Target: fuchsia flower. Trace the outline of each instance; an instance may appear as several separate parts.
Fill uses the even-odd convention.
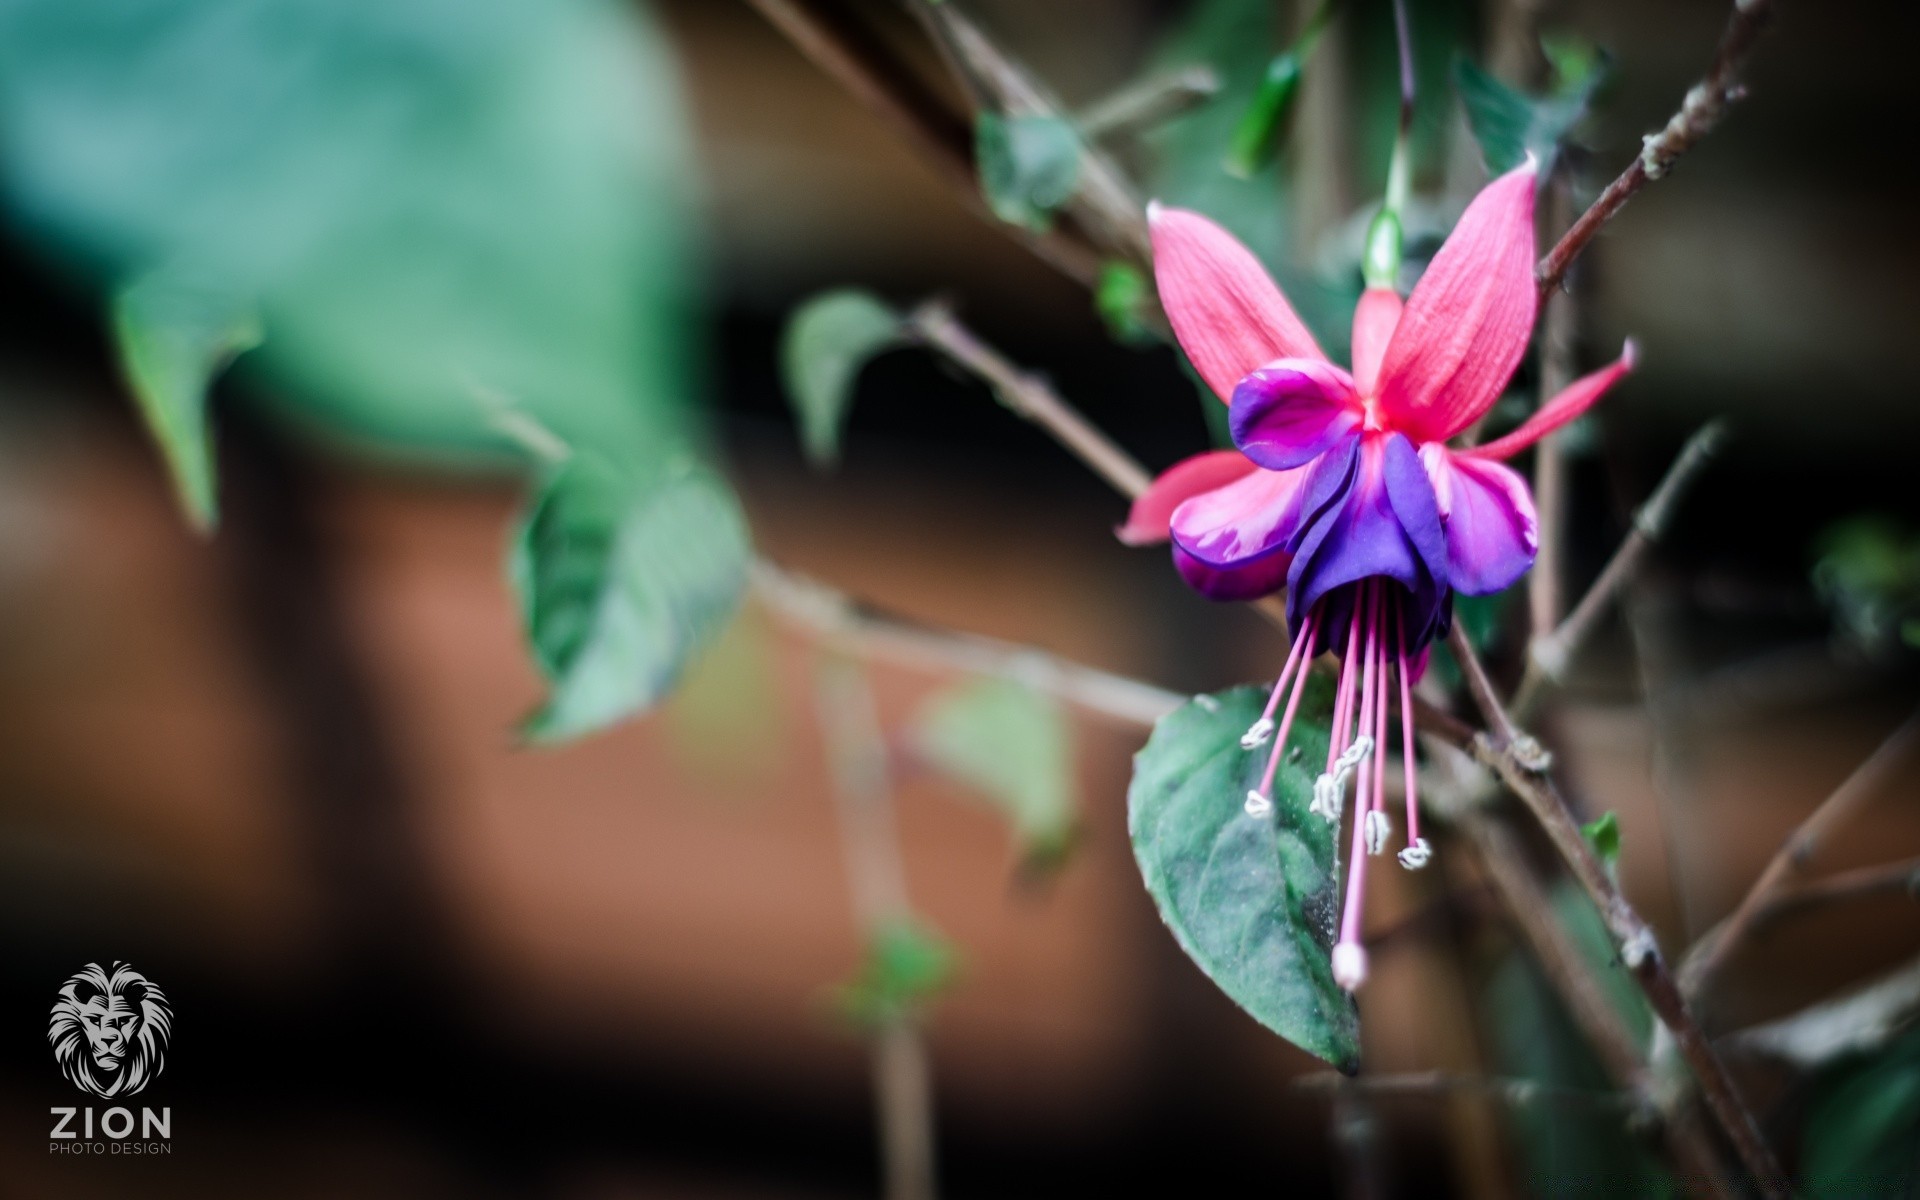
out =
[[[1249,250],[1198,213],[1155,207],[1151,214],[1157,286],[1178,340],[1205,382],[1228,403],[1235,450],[1201,454],[1171,467],[1139,498],[1119,536],[1133,545],[1172,539],[1175,565],[1190,585],[1213,599],[1247,599],[1285,589],[1295,641],[1263,715],[1242,742],[1250,750],[1267,742],[1290,677],[1294,683],[1260,786],[1246,797],[1249,815],[1263,816],[1312,658],[1326,650],[1342,656],[1328,761],[1315,786],[1314,810],[1337,822],[1348,776],[1358,775],[1347,902],[1332,967],[1341,986],[1353,991],[1367,975],[1359,916],[1367,856],[1383,852],[1391,830],[1384,808],[1387,707],[1399,701],[1408,830],[1399,861],[1410,870],[1426,865],[1431,849],[1419,835],[1409,694],[1431,641],[1450,627],[1453,595],[1496,593],[1523,576],[1537,554],[1536,517],[1528,486],[1504,461],[1578,416],[1634,365],[1631,342],[1617,362],[1568,386],[1511,434],[1468,450],[1447,446],[1495,405],[1525,353],[1536,313],[1534,214],[1535,168],[1531,162],[1482,189],[1404,303],[1393,288],[1369,288],[1354,310],[1351,373],[1329,361]]]

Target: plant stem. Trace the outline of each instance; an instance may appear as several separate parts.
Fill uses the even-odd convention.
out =
[[[1099,139],[1152,128],[1205,104],[1219,92],[1221,85],[1218,75],[1210,66],[1198,65],[1169,74],[1151,77],[1128,86],[1083,110],[1076,121],[1082,134],[1087,139]]]
[[[1536,504],[1539,549],[1528,583],[1531,641],[1546,637],[1563,617],[1565,566],[1563,560],[1569,504],[1569,476],[1564,431],[1557,431],[1537,443],[1534,453],[1533,490]],[[1579,322],[1578,303],[1571,293],[1555,289],[1544,299],[1541,326],[1541,353],[1538,391],[1542,401],[1556,395],[1572,381],[1576,334]],[[1563,224],[1571,187],[1562,172],[1550,182],[1547,207],[1549,224]]]
[[[1682,961],[1681,980],[1688,995],[1700,995],[1732,951],[1747,938],[1762,913],[1790,877],[1802,871],[1827,833],[1847,818],[1884,782],[1892,767],[1909,752],[1920,734],[1920,711],[1906,720],[1813,811],[1781,846],[1731,915],[1700,939]]]
[[[1444,1098],[1463,1094],[1481,1096],[1517,1107],[1527,1107],[1541,1103],[1565,1103],[1614,1110],[1631,1111],[1637,1100],[1631,1094],[1598,1092],[1529,1080],[1492,1078],[1439,1071],[1421,1071],[1350,1077],[1334,1072],[1316,1072],[1294,1078],[1290,1087],[1297,1092],[1332,1096],[1348,1088],[1380,1097],[1406,1096]]]
[[[1642,152],[1580,216],[1536,267],[1536,279],[1543,296],[1559,283],[1574,260],[1599,231],[1643,186],[1665,175],[1674,163],[1719,123],[1729,106],[1745,95],[1737,79],[1754,43],[1771,16],[1772,0],[1735,0],[1733,11],[1705,77],[1688,91],[1681,107],[1660,132],[1645,137]]]
[[[1920,1011],[1920,959],[1915,959],[1853,991],[1820,1003],[1778,1021],[1741,1031],[1726,1040],[1738,1052],[1764,1054],[1810,1071],[1840,1058],[1855,1056],[1878,1049],[1911,1025],[1913,1016]]]
[[[889,779],[887,747],[870,683],[849,639],[842,634],[821,643],[815,706],[829,759],[854,915],[868,943],[910,916]],[[889,1019],[872,1035],[873,1077],[879,1112],[881,1158],[888,1200],[931,1200],[935,1196],[934,1123],[931,1075],[923,1038],[913,1016]]]

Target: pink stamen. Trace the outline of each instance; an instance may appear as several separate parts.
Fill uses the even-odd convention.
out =
[[[1405,608],[1403,604],[1398,610],[1399,630],[1397,672],[1398,676],[1402,733],[1402,745],[1407,828],[1407,844],[1412,847],[1419,839],[1415,743],[1410,688],[1410,674],[1407,661]]]
[[[1351,742],[1354,732],[1355,685],[1358,681],[1360,673],[1356,659],[1356,649],[1359,644],[1362,622],[1362,594],[1356,596],[1347,645],[1347,651],[1342,660],[1342,670],[1329,746],[1329,752],[1325,772],[1331,774],[1335,763]]]
[[[1309,613],[1302,621],[1301,629],[1295,639],[1288,658],[1279,676],[1262,713],[1261,720],[1271,720],[1277,708],[1281,695],[1297,665],[1301,664],[1306,647],[1311,643],[1315,621],[1315,613]]]
[[[1372,812],[1384,813],[1384,784],[1387,762],[1385,738],[1387,719],[1388,666],[1386,613],[1389,597],[1383,585],[1375,584],[1379,591],[1374,620],[1374,633],[1372,639],[1372,652],[1377,659],[1378,680],[1373,729],[1375,763],[1373,777]]]
[[[1304,694],[1311,658],[1303,659],[1277,733],[1259,788],[1261,794],[1270,798],[1274,779],[1285,750],[1290,729]],[[1319,614],[1317,609],[1302,622],[1301,645],[1310,647]]]
[[[1366,955],[1360,941],[1360,932],[1367,865],[1366,840],[1367,790],[1371,777],[1370,758],[1362,761],[1356,788],[1348,880],[1339,941],[1334,950],[1333,964],[1336,981],[1344,990],[1355,991],[1366,978]],[[1359,723],[1362,730],[1373,728],[1373,709],[1377,699],[1373,667],[1372,622],[1367,625],[1367,644],[1362,648],[1357,637],[1361,608],[1370,607],[1371,589],[1367,587],[1356,600],[1355,617],[1356,635],[1349,640],[1347,660],[1360,657],[1362,675]]]

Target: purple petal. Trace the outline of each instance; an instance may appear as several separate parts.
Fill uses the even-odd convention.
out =
[[[1445,531],[1451,584],[1464,595],[1483,595],[1503,590],[1519,579],[1532,566],[1537,550],[1537,518],[1528,486],[1518,474],[1499,463],[1452,453],[1436,443],[1424,448],[1420,456],[1445,515]]]
[[[1351,439],[1359,446],[1354,466],[1333,502],[1316,511],[1293,546],[1294,560],[1289,575],[1289,611],[1296,622],[1332,591],[1373,576],[1393,579],[1406,590],[1410,607],[1407,616],[1409,646],[1417,647],[1444,625],[1449,609],[1447,563],[1436,502],[1416,452],[1403,436],[1392,434]]]
[[[1284,470],[1306,464],[1359,427],[1363,415],[1351,376],[1328,362],[1305,359],[1279,359],[1246,375],[1232,392],[1230,426],[1234,443],[1248,458],[1271,470]]]
[[[1184,580],[1203,596],[1216,601],[1245,601],[1275,592],[1285,585],[1290,556],[1283,552],[1275,552],[1234,567],[1219,567],[1207,564],[1187,553],[1176,545],[1173,549],[1174,564]]]
[[[1298,500],[1309,470],[1275,471],[1255,469],[1244,478],[1192,496],[1175,508],[1170,524],[1172,538],[1181,549],[1203,563],[1223,568],[1282,550],[1297,526]]]

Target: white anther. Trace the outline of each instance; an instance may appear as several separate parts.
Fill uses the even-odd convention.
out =
[[[1332,771],[1318,776],[1313,784],[1313,798],[1308,811],[1318,814],[1330,823],[1337,823],[1347,782],[1358,764],[1372,752],[1373,742],[1369,736],[1361,735],[1336,760]]]
[[[1357,737],[1353,743],[1340,755],[1335,764],[1335,771],[1342,788],[1349,773],[1361,763],[1375,749],[1372,737],[1363,734]]]
[[[1313,795],[1309,805],[1309,811],[1321,817],[1329,823],[1337,823],[1340,815],[1341,788],[1335,776],[1328,774],[1323,774],[1317,777],[1313,785]]]
[[[1244,810],[1249,817],[1260,818],[1267,816],[1273,809],[1272,801],[1268,797],[1258,790],[1251,790],[1247,793],[1244,805]]]
[[[1252,750],[1264,745],[1270,740],[1275,728],[1275,722],[1269,717],[1262,716],[1245,732],[1240,740],[1241,747],[1245,750]]]
[[[1414,842],[1399,852],[1397,859],[1406,870],[1419,870],[1428,865],[1432,856],[1431,844],[1424,838],[1416,838]]]
[[[1332,972],[1336,982],[1342,989],[1350,993],[1358,990],[1366,981],[1368,974],[1368,955],[1361,945],[1351,942],[1341,942],[1334,947],[1332,954]]]
[[[1392,822],[1383,811],[1373,810],[1366,813],[1365,826],[1365,836],[1366,850],[1369,855],[1376,856],[1384,852],[1392,831]]]

